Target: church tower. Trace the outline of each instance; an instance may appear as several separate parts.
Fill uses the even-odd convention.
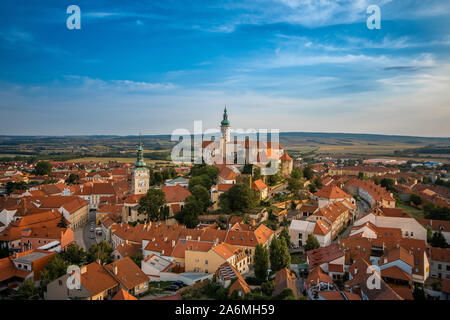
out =
[[[149,171],[144,160],[143,152],[143,148],[141,140],[141,137],[139,137],[139,145],[137,153],[137,161],[134,163],[134,167],[132,173],[132,194],[144,194],[148,192],[149,186]]]
[[[221,122],[221,132],[223,141],[226,143],[230,142],[231,138],[230,127],[230,123],[228,119],[227,111],[226,107],[225,107],[223,115],[223,119]]]

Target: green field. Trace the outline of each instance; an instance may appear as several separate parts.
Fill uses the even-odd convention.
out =
[[[424,213],[423,211],[410,206],[400,202],[397,202],[397,207],[403,209],[406,213],[415,218],[424,218]]]

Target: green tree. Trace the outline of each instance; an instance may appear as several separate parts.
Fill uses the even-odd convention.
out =
[[[385,178],[384,177],[381,181],[381,186],[387,189],[387,190],[392,192],[396,192],[395,185],[395,183],[393,179]]]
[[[414,286],[413,296],[414,300],[425,300],[425,293],[422,287],[415,283]]]
[[[41,280],[41,287],[45,289],[48,283],[66,274],[67,273],[67,269],[69,265],[63,258],[60,254],[56,254],[53,258],[50,259],[48,263],[43,270],[40,276]]]
[[[358,175],[358,179],[363,180],[364,180],[364,173],[363,172],[359,172]]]
[[[71,173],[66,181],[69,184],[74,184],[80,180],[80,178],[78,174],[72,173]]]
[[[300,181],[296,179],[292,178],[289,178],[288,180],[288,184],[287,189],[295,195],[298,195],[299,190],[302,188],[302,185]]]
[[[110,244],[105,241],[101,241],[100,243],[92,245],[89,249],[87,254],[88,258],[88,262],[91,263],[97,261],[99,259],[101,264],[105,263],[107,264],[112,262],[113,260],[111,256],[113,249]]]
[[[252,164],[245,164],[243,169],[242,172],[244,174],[250,174],[250,175],[252,174],[253,166]]]
[[[69,245],[66,251],[61,252],[60,254],[63,259],[69,264],[78,265],[82,265],[86,263],[87,259],[87,254],[84,249],[80,247],[75,243],[74,243],[70,245]]]
[[[285,240],[287,245],[288,245],[288,248],[291,248],[292,246],[292,245],[289,234],[286,228],[284,228],[281,232],[279,237],[281,238],[279,239],[283,239]]]
[[[147,215],[147,216],[150,221],[156,221],[160,220],[161,216],[161,210],[165,204],[165,193],[161,190],[152,188],[147,191],[147,194],[140,199],[138,213]]]
[[[308,167],[305,167],[303,171],[303,175],[307,180],[311,180],[313,178],[314,174],[314,173],[311,166],[306,166]]]
[[[317,187],[312,183],[308,185],[308,188],[311,193],[313,193],[317,192]]]
[[[274,237],[270,245],[270,254],[269,252],[271,271],[277,271],[283,268],[290,267],[290,255],[288,247],[286,242],[284,238],[280,238]]]
[[[322,180],[318,177],[314,179],[314,185],[315,185],[317,189],[321,189],[323,187]]]
[[[200,185],[195,185],[190,191],[193,196],[202,204],[203,212],[205,212],[208,207],[212,204],[210,198],[210,194],[208,190],[204,186]]]
[[[193,196],[190,196],[186,198],[185,204],[183,208],[180,212],[175,215],[175,217],[179,223],[186,225],[186,227],[190,228],[194,228],[198,225],[199,221],[198,217],[203,211],[203,204]]]
[[[277,171],[277,173],[270,175],[268,175],[267,181],[269,186],[273,186],[277,184],[279,181],[280,183],[281,177],[280,175]]]
[[[241,212],[255,207],[259,202],[259,197],[256,191],[250,189],[250,187],[246,184],[242,184],[238,183],[240,184],[236,184],[227,191],[220,195],[219,200],[219,206],[226,212]]]
[[[253,181],[255,181],[262,178],[261,173],[261,169],[259,167],[255,167],[253,174],[253,178],[252,176]]]
[[[190,173],[192,177],[194,177],[206,174],[213,182],[217,177],[219,170],[216,166],[203,164],[196,164],[191,168],[191,172]]]
[[[7,194],[10,194],[16,190],[20,190],[24,191],[27,190],[27,185],[24,181],[14,182],[10,181],[6,183],[6,190]]]
[[[254,269],[256,278],[260,280],[261,281],[265,281],[267,277],[269,261],[269,256],[268,252],[266,248],[260,244],[257,244],[255,248],[254,259]]]
[[[271,296],[275,288],[275,284],[273,280],[269,281],[267,281],[261,284],[261,289],[262,293],[268,296]]]
[[[67,224],[65,219],[63,214],[62,216],[61,214],[61,220],[58,222],[57,227],[62,228],[67,228]]]
[[[161,185],[163,182],[164,181],[163,176],[160,171],[152,171],[151,173],[150,180],[150,184],[153,185]]]
[[[437,231],[439,232],[434,232],[432,237],[431,240],[431,245],[432,247],[447,248],[448,246],[446,240],[441,231]]]
[[[380,185],[381,183],[381,179],[379,177],[375,177],[374,176],[373,181],[376,185]]]
[[[211,178],[206,174],[202,174],[204,175],[201,175],[193,177],[190,179],[188,189],[191,191],[196,185],[200,185],[204,187],[208,190],[210,190],[212,185],[212,183]]]
[[[410,198],[410,201],[416,206],[420,205],[422,202],[422,200],[420,196],[416,194],[412,194]]]
[[[16,300],[39,300],[40,298],[40,291],[35,285],[35,284],[33,280],[29,278],[22,282],[13,298]]]
[[[319,248],[320,246],[320,245],[317,239],[313,234],[309,234],[305,245],[305,251],[307,251]]]
[[[426,227],[427,233],[427,242],[430,243],[431,243],[432,238],[433,236],[433,232],[431,227],[429,226]]]
[[[136,252],[133,256],[132,254],[131,258],[135,264],[141,268],[141,263],[143,259],[143,255],[141,251]]]
[[[287,288],[283,290],[276,296],[272,298],[275,300],[290,300],[295,299],[295,297],[292,290],[293,289]]]
[[[34,170],[34,174],[41,176],[48,175],[50,175],[52,171],[52,166],[50,162],[46,161],[41,161],[37,163]]]
[[[424,213],[425,218],[429,219],[438,220],[450,220],[450,209],[447,207],[440,206],[436,206],[433,204],[429,202],[428,202],[423,205]]]
[[[297,179],[297,180],[302,178],[303,177],[303,173],[302,172],[299,168],[296,168],[292,170],[291,174],[291,178],[296,179]]]

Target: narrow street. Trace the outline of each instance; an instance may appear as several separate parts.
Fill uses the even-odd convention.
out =
[[[91,222],[94,221],[95,223],[95,215],[96,215],[95,211],[90,211],[89,214],[89,222],[83,226],[79,228],[74,231],[74,238],[76,243],[85,250],[87,250],[94,244],[98,242],[96,238],[100,238],[95,235],[95,232],[91,232],[90,230],[91,226]],[[91,235],[94,235],[95,237],[94,239],[90,239]]]

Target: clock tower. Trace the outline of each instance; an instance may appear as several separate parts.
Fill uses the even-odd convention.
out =
[[[139,145],[137,153],[137,160],[134,164],[134,167],[132,173],[132,194],[144,194],[148,192],[149,186],[149,170],[146,165],[144,161],[143,153],[143,149],[140,136],[139,139]]]

